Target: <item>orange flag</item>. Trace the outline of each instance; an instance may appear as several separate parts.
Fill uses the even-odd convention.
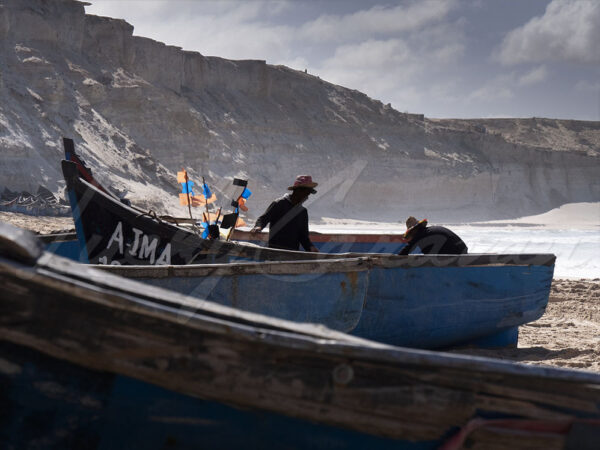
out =
[[[177,182],[180,183],[185,183],[188,181],[187,177],[187,173],[185,169],[182,169],[182,171],[177,172]]]

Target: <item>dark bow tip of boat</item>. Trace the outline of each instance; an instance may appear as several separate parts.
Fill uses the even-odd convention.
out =
[[[20,228],[15,227],[4,222],[0,222],[0,255],[16,260],[23,263],[33,265],[44,251],[44,246],[42,242],[38,240],[34,233]]]

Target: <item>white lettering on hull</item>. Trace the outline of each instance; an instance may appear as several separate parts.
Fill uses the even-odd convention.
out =
[[[107,249],[110,248],[113,244],[115,241],[118,245],[120,254],[123,254],[123,247],[124,243],[122,227],[122,222],[119,222],[116,227],[108,243],[107,248]]]
[[[115,228],[106,248],[109,249],[115,245],[118,247],[118,254],[124,256],[124,247],[129,247],[128,253],[142,260],[148,260],[151,265],[171,265],[171,243],[167,243],[157,259],[156,258],[157,249],[159,248],[159,240],[157,237],[151,238],[140,230],[136,228],[132,228],[134,234],[132,243],[126,242],[123,230],[123,223],[119,222]],[[118,265],[121,263],[117,260],[110,260],[108,256],[103,256],[99,258],[99,264],[105,264]]]

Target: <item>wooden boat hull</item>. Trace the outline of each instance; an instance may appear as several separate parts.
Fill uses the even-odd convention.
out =
[[[0,415],[0,435],[12,443],[29,443],[28,431],[48,439],[48,445],[103,447],[121,438],[131,443],[131,430],[149,427],[147,448],[163,448],[166,443],[189,449],[198,444],[198,432],[185,437],[188,423],[209,427],[207,439],[218,439],[220,420],[225,420],[227,433],[242,432],[247,445],[259,442],[265,430],[271,443],[289,426],[290,437],[315,430],[317,448],[329,448],[334,444],[387,449],[391,440],[399,448],[436,448],[445,443],[453,447],[510,448],[563,448],[581,443],[596,444],[600,434],[600,378],[598,374],[520,365],[487,359],[391,347],[305,324],[298,324],[216,305],[111,275],[42,251],[29,236],[0,226],[0,376],[4,403],[12,413]],[[289,441],[289,448],[302,448],[309,439]],[[261,429],[257,422],[263,416],[267,425]],[[183,395],[198,403],[188,403],[177,395]],[[230,436],[231,443],[237,445],[237,436]],[[270,421],[273,414],[283,421]]]
[[[7,448],[137,448],[150,449],[249,448],[328,449],[334,442],[337,447],[363,449],[397,449],[402,444],[396,439],[390,439],[277,414],[268,411],[237,408],[220,402],[191,397],[138,379],[105,371],[90,370],[83,366],[56,359],[34,350],[6,342],[0,342],[0,359],[6,370],[0,370],[0,383],[9,396],[3,397],[3,410],[11,412],[0,419],[0,439]],[[413,444],[419,448],[435,448],[435,442]]]
[[[202,298],[206,295],[205,290],[195,288],[203,284],[202,275],[197,276],[190,272],[184,277],[151,275],[150,266],[222,263],[241,261],[287,261],[361,257],[368,258],[369,272],[367,293],[359,321],[352,330],[344,329],[352,334],[390,344],[423,348],[439,348],[458,345],[472,345],[497,347],[517,345],[518,326],[541,317],[547,304],[554,267],[555,255],[418,255],[402,256],[383,254],[330,254],[286,251],[219,241],[204,240],[189,230],[165,222],[154,216],[140,213],[80,179],[73,163],[62,162],[79,239],[81,244],[80,260],[94,264],[115,265],[148,265],[147,276],[137,277],[153,284]],[[327,311],[331,299],[316,289],[310,291],[315,303]],[[269,313],[273,308],[266,296],[263,305],[254,305],[254,311]],[[212,299],[225,304],[233,304],[224,290],[223,295]],[[289,282],[288,292],[296,294],[296,286]],[[124,276],[134,272],[123,269],[120,273]],[[285,319],[298,320],[289,314]],[[277,288],[285,291],[285,285]]]

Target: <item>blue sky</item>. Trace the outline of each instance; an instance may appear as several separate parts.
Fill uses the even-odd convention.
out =
[[[404,1],[348,0],[245,0],[91,0],[92,5],[86,7],[86,13],[125,19],[135,27],[134,34],[208,55],[234,59],[264,59],[270,64],[281,64],[316,75],[330,82],[361,91],[399,110],[439,118],[542,117],[567,119],[600,120],[600,0],[408,0]]]

